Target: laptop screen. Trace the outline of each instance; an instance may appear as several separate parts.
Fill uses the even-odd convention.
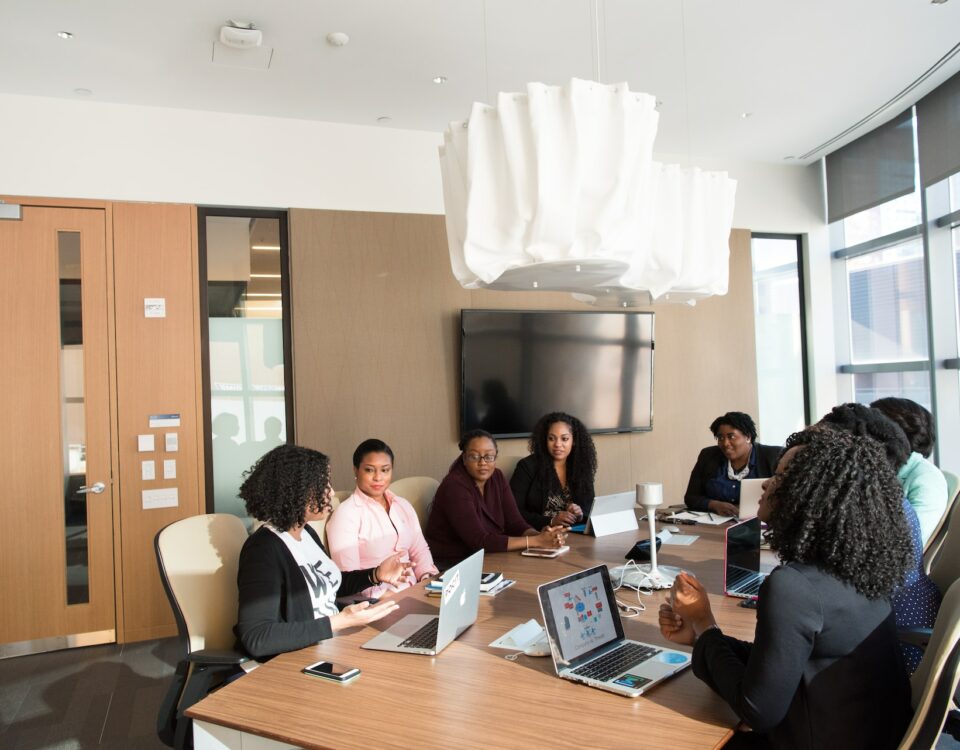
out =
[[[745,572],[758,573],[760,569],[761,543],[760,519],[753,518],[728,528],[726,535],[726,571],[725,582],[733,582]]]
[[[605,566],[598,566],[540,586],[538,590],[548,635],[558,651],[563,667],[594,651],[624,638],[621,620],[615,608],[615,602],[608,571]]]

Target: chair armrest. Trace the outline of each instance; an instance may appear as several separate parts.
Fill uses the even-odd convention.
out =
[[[919,647],[925,649],[929,643],[932,633],[932,628],[910,627],[912,628],[899,628],[897,632],[898,638],[901,642]]]
[[[250,657],[233,650],[205,649],[193,652],[187,655],[187,660],[193,663],[199,663],[213,665],[238,665],[250,660]]]

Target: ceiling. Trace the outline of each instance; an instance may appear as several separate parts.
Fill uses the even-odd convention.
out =
[[[3,5],[4,44],[0,46],[0,92],[436,131],[468,115],[473,101],[491,101],[498,91],[520,91],[528,80],[561,85],[572,76],[628,83],[631,89],[653,93],[662,103],[656,153],[783,163],[807,163],[896,113],[959,70],[960,0],[935,5],[927,0],[495,0],[339,0],[335,2],[292,0],[165,0],[151,5],[127,0],[11,0]],[[274,49],[268,70],[215,65],[211,60],[218,29],[230,19],[251,20],[263,31],[264,47]],[[333,31],[347,32],[350,43],[337,49],[324,40]],[[895,97],[935,67],[934,72],[901,98]],[[876,117],[851,133],[847,129],[876,111]],[[71,40],[58,39],[61,29],[74,33]]]

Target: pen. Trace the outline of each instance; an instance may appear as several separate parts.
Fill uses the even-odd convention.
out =
[[[708,512],[708,516],[711,522],[714,520],[713,516],[711,512]]]

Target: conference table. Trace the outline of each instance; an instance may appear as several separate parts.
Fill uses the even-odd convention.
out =
[[[515,662],[504,658],[510,652],[487,645],[530,618],[542,621],[536,591],[539,584],[600,563],[622,565],[626,551],[647,533],[642,529],[597,538],[570,534],[568,553],[553,559],[525,557],[514,551],[486,555],[484,571],[500,571],[518,583],[493,597],[481,596],[476,623],[436,657],[366,650],[359,647],[407,613],[436,613],[440,599],[427,597],[423,583],[398,595],[400,611],[366,627],[354,629],[302,650],[278,656],[205,698],[186,712],[194,719],[195,747],[199,748],[405,748],[639,748],[702,749],[723,746],[739,721],[733,711],[688,669],[635,700],[556,677],[551,657],[518,656]],[[683,533],[700,536],[689,546],[663,545],[658,561],[692,571],[706,585],[719,624],[727,634],[752,641],[756,612],[723,595],[724,526],[682,526]],[[623,619],[626,638],[668,646],[657,626],[657,610],[667,591],[640,597],[647,609],[637,617]],[[360,677],[345,685],[303,675],[301,668],[323,659],[362,669]],[[623,588],[617,593],[621,602],[637,603],[637,592]]]

